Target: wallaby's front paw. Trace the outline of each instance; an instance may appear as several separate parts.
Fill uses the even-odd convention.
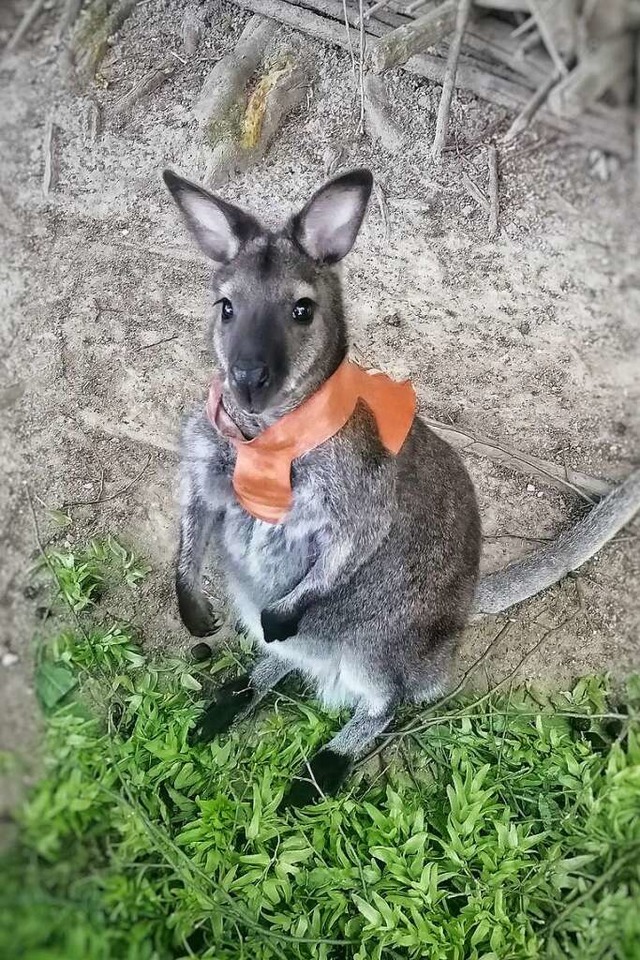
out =
[[[200,716],[194,728],[189,733],[188,738],[189,744],[205,743],[212,739],[216,736],[227,731],[238,717],[249,709],[255,696],[255,691],[251,684],[248,673],[224,683],[216,692],[214,699]]]
[[[273,611],[263,610],[261,614],[261,624],[263,631],[265,642],[269,643],[275,641],[283,641],[297,634],[299,622],[299,616],[295,615],[283,615]]]
[[[326,748],[319,751],[299,772],[281,801],[279,809],[284,810],[288,808],[305,806],[338,792],[351,770],[352,763],[349,757]]]
[[[223,622],[218,618],[208,600],[202,595],[198,596],[190,593],[178,591],[178,604],[181,620],[191,635],[197,637],[206,637],[211,636],[219,631]]]

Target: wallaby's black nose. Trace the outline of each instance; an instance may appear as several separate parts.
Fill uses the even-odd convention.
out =
[[[231,376],[236,386],[246,390],[253,391],[265,386],[269,379],[269,369],[266,364],[253,361],[245,362],[239,361],[231,367]]]

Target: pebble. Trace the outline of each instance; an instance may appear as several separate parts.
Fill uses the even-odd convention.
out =
[[[19,657],[15,653],[9,652],[5,652],[2,656],[0,661],[3,667],[11,667],[19,662]]]
[[[533,484],[529,483],[527,486],[527,492],[535,492],[535,487]]]

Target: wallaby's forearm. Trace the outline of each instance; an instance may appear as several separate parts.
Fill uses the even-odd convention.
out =
[[[640,469],[633,472],[625,481],[608,495],[586,516],[552,543],[494,573],[482,577],[476,591],[473,610],[475,616],[498,613],[541,592],[560,580],[570,572],[575,570],[592,557],[630,521],[640,509]]]

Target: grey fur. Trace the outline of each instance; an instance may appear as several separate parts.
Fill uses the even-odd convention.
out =
[[[211,633],[215,618],[201,589],[202,564],[210,545],[226,580],[230,599],[262,654],[250,679],[257,697],[291,670],[304,675],[327,706],[351,706],[354,716],[302,774],[289,802],[312,800],[316,784],[321,792],[336,788],[350,761],[364,752],[392,719],[398,704],[431,700],[446,687],[461,632],[474,609],[502,609],[500,596],[520,598],[528,568],[521,563],[514,576],[486,578],[476,592],[481,540],[480,522],[473,486],[457,453],[417,418],[397,458],[382,447],[370,410],[361,403],[349,423],[332,439],[298,459],[292,467],[293,508],[276,526],[254,519],[239,505],[231,486],[236,451],[199,409],[186,422],[182,445],[182,511],[177,587],[181,618],[195,635]],[[347,337],[338,275],[331,265],[347,253],[361,224],[372,184],[368,171],[355,171],[324,186],[278,235],[266,232],[251,217],[171,174],[165,179],[197,240],[218,263],[213,280],[214,295],[232,301],[234,320],[225,324],[217,307],[212,324],[212,342],[223,384],[223,406],[248,439],[309,397],[335,370],[346,355]],[[253,396],[235,391],[229,371],[236,357],[266,364],[270,381]],[[303,295],[316,303],[314,322],[301,328],[291,321],[291,306]],[[238,248],[229,263],[222,263],[221,235],[228,250]],[[214,229],[214,251],[207,250],[209,219]],[[564,570],[574,556],[563,544]],[[541,561],[534,566],[535,583],[541,582]],[[547,550],[542,559],[549,568],[555,552]]]

